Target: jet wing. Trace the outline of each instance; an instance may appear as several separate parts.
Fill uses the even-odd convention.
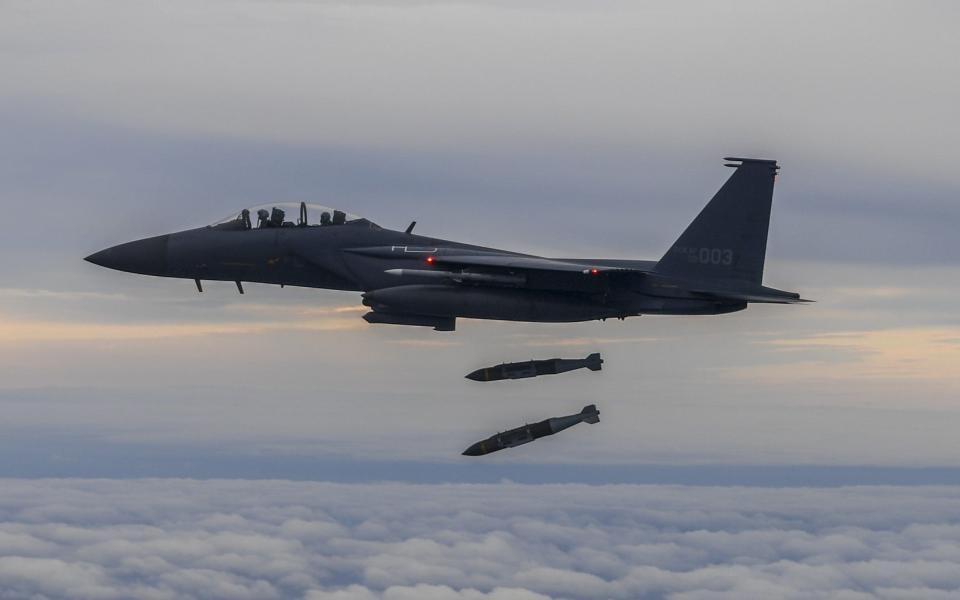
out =
[[[600,293],[607,289],[611,277],[645,272],[626,266],[548,258],[526,255],[496,254],[448,254],[441,252],[424,258],[438,273],[447,272],[455,273],[454,281],[476,284],[506,285],[531,289],[589,293]]]
[[[450,255],[438,254],[429,258],[431,264],[441,266],[489,268],[516,271],[538,271],[562,273],[577,273],[589,275],[595,275],[612,272],[639,271],[635,269],[613,266],[582,264],[553,259],[530,256],[514,255]]]

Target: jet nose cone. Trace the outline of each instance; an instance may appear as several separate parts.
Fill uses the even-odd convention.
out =
[[[92,254],[84,258],[85,261],[101,266],[109,267],[111,251],[112,247]]]
[[[118,245],[95,253],[84,259],[89,262],[104,267],[127,272],[152,275],[162,275],[166,273],[167,265],[167,257],[168,235],[154,237]]]

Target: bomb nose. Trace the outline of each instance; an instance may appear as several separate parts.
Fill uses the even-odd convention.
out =
[[[94,264],[108,268],[133,273],[152,275],[162,275],[166,273],[167,267],[168,234],[122,244],[108,248],[87,256],[85,260]]]
[[[481,446],[479,442],[472,445],[463,452],[462,455],[469,456],[478,456],[483,454]]]

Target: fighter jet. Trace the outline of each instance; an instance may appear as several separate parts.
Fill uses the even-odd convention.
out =
[[[478,456],[529,443],[537,439],[554,434],[582,422],[594,424],[599,422],[599,412],[594,405],[588,405],[579,413],[572,415],[551,418],[537,423],[525,425],[505,432],[499,433],[485,440],[475,443],[465,450],[462,454],[468,456]]]
[[[658,261],[588,258],[550,258],[476,246],[413,233],[414,221],[404,231],[388,229],[343,211],[307,204],[275,204],[245,209],[230,218],[206,226],[117,245],[85,258],[95,264],[125,272],[195,280],[198,291],[202,291],[202,280],[234,281],[242,294],[242,281],[362,292],[362,303],[372,310],[363,316],[367,322],[431,327],[441,331],[454,331],[457,318],[539,322],[572,322],[631,317],[644,314],[711,315],[742,311],[750,303],[803,303],[798,294],[761,285],[775,176],[779,167],[774,159],[726,158],[735,171],[695,219]]]
[[[532,360],[523,362],[505,363],[492,367],[478,369],[464,376],[468,379],[481,382],[488,381],[497,381],[507,379],[521,379],[561,373],[583,368],[593,371],[601,371],[603,361],[599,353],[593,353],[582,359],[564,359],[558,358],[542,360]]]

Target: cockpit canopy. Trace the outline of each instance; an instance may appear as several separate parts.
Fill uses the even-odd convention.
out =
[[[361,217],[325,206],[300,202],[302,203],[278,203],[261,205],[242,210],[239,214],[218,221],[210,225],[211,228],[223,230],[241,230],[296,227],[317,227],[347,225],[352,226],[361,226],[380,229],[377,225]]]

